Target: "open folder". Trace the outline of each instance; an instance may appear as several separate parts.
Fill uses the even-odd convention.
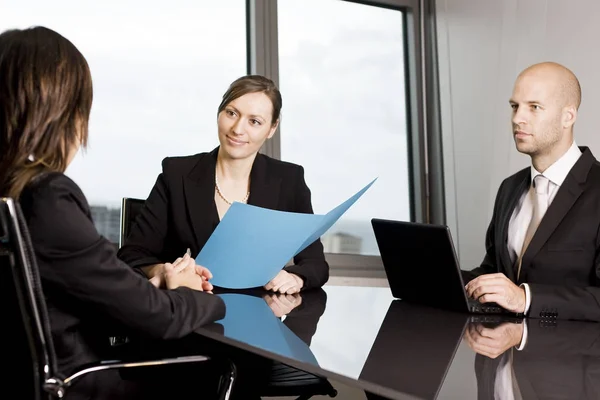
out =
[[[196,258],[196,263],[208,268],[213,274],[212,284],[219,287],[234,289],[242,289],[263,286],[276,276],[289,260],[324,234],[370,187],[376,178],[362,189],[345,201],[324,215],[296,213],[271,210],[237,202],[233,203],[201,251]]]

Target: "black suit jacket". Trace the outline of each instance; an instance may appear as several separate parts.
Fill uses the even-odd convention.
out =
[[[133,267],[140,267],[158,263],[171,262],[185,253],[186,248],[190,248],[193,257],[197,256],[219,223],[218,212],[214,201],[217,148],[211,152],[184,157],[172,157],[164,159],[162,165],[163,171],[159,176],[127,239],[118,254],[121,259]],[[303,213],[313,213],[311,202],[311,193],[304,180],[304,171],[301,166],[273,159],[258,153],[253,164],[250,176],[250,194],[248,204],[275,210]],[[323,247],[320,240],[316,240],[294,258],[294,265],[285,267],[287,271],[296,274],[304,279],[304,289],[320,287],[329,279],[329,267],[324,258]]]
[[[533,318],[543,317],[600,321],[600,165],[587,147],[581,147],[582,154],[567,176],[546,212],[523,257],[520,277],[517,283],[528,283],[532,293],[529,314]],[[503,181],[498,191],[493,214],[486,236],[486,255],[480,267],[465,274],[468,280],[485,273],[501,272],[516,283],[516,275],[511,262],[507,245],[509,220],[523,192],[528,190],[531,182],[530,168],[526,168]]]
[[[557,324],[529,321],[527,343],[523,351],[513,350],[513,367],[519,389],[524,400],[537,399],[600,399],[600,324],[570,321],[562,321]],[[504,352],[500,357],[493,359],[477,354],[475,361],[475,370],[477,378],[478,400],[494,400],[494,387],[500,361],[509,354]]]
[[[117,258],[115,247],[98,233],[92,221],[88,204],[79,187],[64,174],[52,173],[43,176],[31,183],[22,193],[20,203],[28,226],[35,251],[48,310],[52,334],[61,372],[69,373],[75,366],[104,358],[108,353],[108,334],[117,332],[144,336],[156,339],[179,338],[192,332],[204,324],[224,317],[225,309],[223,301],[216,296],[182,287],[169,291],[156,289],[149,281]]]

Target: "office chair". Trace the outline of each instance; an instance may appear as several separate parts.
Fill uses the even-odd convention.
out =
[[[137,216],[145,204],[145,200],[133,198],[123,197],[122,201],[120,219],[120,231],[119,248],[122,246],[125,240],[128,236],[134,223]]]
[[[19,205],[10,198],[0,198],[0,275],[0,288],[3,298],[3,339],[7,334],[9,341],[4,343],[12,348],[8,354],[14,354],[18,356],[10,356],[8,366],[10,376],[14,376],[17,383],[29,378],[29,384],[19,388],[19,397],[37,400],[45,399],[63,398],[80,377],[96,372],[108,370],[206,362],[210,359],[202,355],[150,360],[132,361],[108,360],[82,366],[69,376],[65,376],[57,369],[57,360],[52,339],[49,319],[36,260],[28,230]],[[228,374],[221,381],[219,392],[220,399],[229,399],[232,385],[235,379],[235,366],[230,364]]]
[[[122,197],[120,220],[120,230],[118,248],[122,247],[126,238],[127,238],[129,234],[137,216],[145,204],[145,200],[134,198]],[[109,338],[110,344],[114,347],[129,343],[129,338],[124,336],[113,336]]]

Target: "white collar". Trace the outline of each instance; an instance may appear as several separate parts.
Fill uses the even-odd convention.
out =
[[[548,168],[546,170],[543,174],[535,169],[533,165],[531,165],[531,179],[533,183],[534,177],[541,174],[557,186],[561,186],[569,172],[578,160],[582,153],[574,140],[572,144],[565,154],[564,154]]]

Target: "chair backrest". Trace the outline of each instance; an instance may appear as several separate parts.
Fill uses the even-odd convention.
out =
[[[3,328],[10,341],[5,342],[5,346],[10,346],[12,350],[5,354],[15,354],[16,358],[10,357],[8,382],[22,381],[24,374],[31,377],[32,381],[25,389],[31,391],[24,398],[40,399],[47,397],[47,385],[56,378],[57,365],[51,334],[49,320],[35,256],[26,224],[18,203],[9,198],[0,198],[0,288],[2,299],[2,304],[6,307],[3,313]]]
[[[121,213],[120,220],[120,232],[119,247],[121,247],[124,243],[129,234],[137,216],[145,204],[145,200],[133,198],[128,198],[126,197],[122,199]]]

